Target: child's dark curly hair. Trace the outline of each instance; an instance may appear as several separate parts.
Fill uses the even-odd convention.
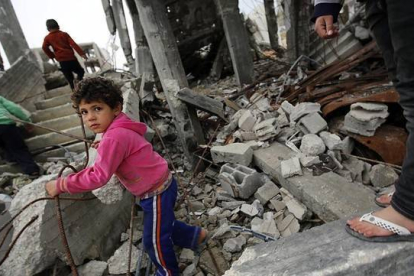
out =
[[[74,92],[71,97],[73,103],[73,107],[78,113],[80,103],[83,99],[86,103],[90,103],[94,101],[99,101],[103,102],[113,109],[119,105],[117,104],[123,105],[122,93],[119,88],[115,85],[113,81],[102,77],[94,77],[92,78],[87,78],[79,82],[76,87]]]

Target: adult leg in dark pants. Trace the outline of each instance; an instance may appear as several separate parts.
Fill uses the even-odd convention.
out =
[[[24,142],[19,130],[15,125],[0,125],[0,139],[4,148],[6,152],[13,160],[13,161],[17,162],[22,169],[25,174],[31,175],[39,173],[39,168],[34,161],[27,147]]]
[[[414,5],[409,4],[405,1],[399,0],[368,0],[367,8],[374,4],[386,11],[384,14],[387,20],[380,20],[383,27],[388,22],[389,36],[391,40],[392,49],[389,49],[390,42],[383,41],[385,32],[378,32],[376,36],[377,42],[384,53],[392,54],[395,62],[396,76],[393,80],[396,88],[400,96],[400,103],[404,111],[404,115],[407,120],[407,129],[409,133],[408,139],[406,145],[406,154],[399,180],[396,186],[396,191],[392,197],[391,206],[373,214],[378,217],[404,227],[413,233],[414,231],[414,158],[413,154],[414,150],[414,21],[412,18],[414,11]],[[359,221],[359,217],[347,222],[352,229],[362,234],[366,237],[389,236],[393,235],[394,233],[369,223]]]
[[[77,60],[71,60],[69,61],[62,61],[60,62],[61,70],[69,84],[72,90],[74,89],[74,77],[73,73],[77,74],[77,79],[78,81],[82,80],[85,72]]]

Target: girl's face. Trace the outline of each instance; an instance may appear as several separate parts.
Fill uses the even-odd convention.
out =
[[[100,133],[105,132],[116,116],[120,114],[121,110],[121,105],[119,104],[113,109],[105,103],[101,101],[95,101],[88,103],[82,100],[79,105],[79,110],[82,117],[84,123],[95,133]]]

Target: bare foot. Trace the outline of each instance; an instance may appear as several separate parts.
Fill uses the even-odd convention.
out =
[[[391,204],[392,194],[391,195],[387,193],[388,194],[384,194],[376,198],[376,201],[383,204],[388,205],[390,205]]]
[[[200,234],[198,240],[198,244],[201,244],[207,236],[208,232],[207,230],[203,229],[201,229]]]
[[[359,217],[357,217],[347,221],[347,223],[353,230],[362,234],[366,237],[372,237],[389,236],[395,234],[392,232],[384,229],[373,224],[367,222],[359,221]],[[391,205],[381,210],[373,213],[373,215],[378,217],[389,221],[406,228],[411,232],[414,232],[414,221],[407,218],[402,215],[395,210]]]

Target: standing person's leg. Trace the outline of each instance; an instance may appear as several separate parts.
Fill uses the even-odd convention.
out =
[[[410,5],[406,1],[398,0],[387,0],[380,3],[386,6],[388,17],[388,21],[395,58],[397,76],[394,84],[400,95],[400,103],[404,110],[404,114],[407,120],[407,129],[409,133],[408,139],[406,145],[406,155],[399,180],[396,186],[396,191],[393,196],[390,206],[373,214],[374,216],[405,228],[412,233],[414,232],[414,156],[412,155],[414,148],[414,20],[411,19],[414,12],[414,5]],[[370,240],[387,241],[396,241],[394,233],[375,225],[376,218],[371,218],[374,224],[356,218],[348,221],[349,226],[354,232],[349,232],[354,235],[360,234],[359,238],[364,237]],[[377,225],[383,224],[380,220]]]
[[[158,270],[156,275],[179,275],[178,263],[174,251],[174,245],[172,239],[173,225],[175,221],[174,212],[174,208],[177,191],[176,186],[171,185],[168,189],[159,195],[146,199],[141,200],[140,204],[144,212],[144,226],[143,241],[146,252],[148,253],[152,261],[156,266]]]
[[[78,61],[79,60],[76,60],[72,62],[72,70],[77,76],[77,80],[80,81],[83,79],[85,72],[84,70]]]
[[[60,62],[61,70],[63,74],[68,82],[72,90],[74,89],[74,78],[71,67],[71,61],[62,61]]]
[[[0,131],[1,135],[0,136],[5,148],[7,149],[7,151],[11,156],[19,165],[26,174],[30,175],[39,174],[39,168],[33,159],[20,133],[18,128],[14,125],[0,125]]]

